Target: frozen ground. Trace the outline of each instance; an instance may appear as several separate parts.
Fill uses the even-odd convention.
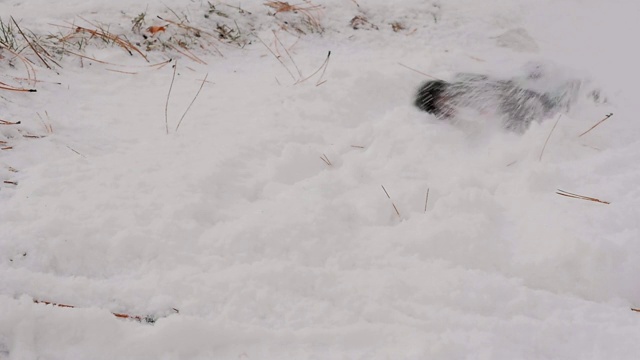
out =
[[[327,0],[313,13],[325,31],[298,37],[282,29],[276,33],[305,77],[313,73],[332,52],[322,85],[316,86],[321,73],[296,86],[284,66],[300,77],[280,45],[284,67],[254,36],[243,49],[218,43],[222,57],[209,47],[191,49],[206,65],[172,51],[146,52],[151,63],[179,59],[168,109],[170,135],[165,132],[165,105],[173,71],[170,65],[157,68],[115,46],[87,45],[85,54],[111,64],[66,55],[55,70],[48,70],[32,55],[26,55],[37,64],[37,93],[0,92],[0,119],[22,122],[0,127],[0,139],[13,149],[0,151],[0,189],[0,359],[637,359],[640,352],[640,315],[629,309],[640,305],[640,189],[637,67],[640,55],[635,47],[640,7],[635,1],[522,0],[374,1]],[[581,99],[557,124],[541,157],[541,150],[556,120],[550,118],[519,135],[501,130],[498,119],[462,119],[452,125],[413,108],[412,95],[426,77],[398,63],[447,80],[458,72],[478,72],[500,77],[518,76],[530,62],[547,64],[555,76],[580,79],[608,96],[606,105]],[[126,1],[86,1],[0,0],[0,18],[14,17],[23,28],[41,34],[58,31],[55,25],[102,23],[138,42],[143,40],[131,32],[131,19],[146,10],[151,24],[164,25],[153,17],[176,18],[159,0],[135,6]],[[217,2],[215,6],[275,49],[273,30],[286,19],[293,28],[302,14],[267,15],[269,9],[258,1],[241,5],[246,13]],[[210,7],[205,1],[172,1],[170,9],[202,29],[224,19],[203,16]],[[10,53],[0,51],[1,82],[19,85],[25,69],[9,66]],[[111,312],[153,316],[154,325],[115,318]],[[558,189],[607,200],[610,205],[558,196]],[[207,74],[209,79],[176,133],[175,127]],[[583,137],[577,136],[611,111],[616,115]],[[356,31],[348,24],[357,15],[368,20]],[[35,304],[34,300],[74,305],[74,309]]]

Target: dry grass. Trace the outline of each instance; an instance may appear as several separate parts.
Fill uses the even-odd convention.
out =
[[[293,57],[286,46],[279,39],[276,32],[273,31],[274,36],[273,45],[273,49],[263,40],[258,35],[254,35],[264,46],[274,58],[278,61],[291,77],[295,85],[305,82],[320,72],[322,72],[316,83],[316,86],[322,85],[327,80],[323,80],[323,78],[329,63],[331,52],[330,50],[322,65],[310,75],[305,77],[300,69],[297,65]],[[283,49],[287,56],[286,58],[280,54],[279,47]],[[294,72],[287,63],[291,64],[297,73],[296,76]]]
[[[37,113],[37,115],[39,118],[47,134],[53,134],[54,130],[53,131],[53,127],[51,124],[51,120],[47,111],[45,111],[45,114],[47,118],[47,121],[44,120],[40,114],[41,113]]]
[[[305,1],[305,4],[295,4],[293,5],[283,1],[268,1],[264,3],[264,5],[274,10],[273,16],[283,13],[300,14],[302,18],[301,21],[308,31],[312,33],[322,33],[324,29],[321,24],[319,19],[322,6],[313,4],[309,1]],[[290,22],[282,22],[280,25],[281,28],[287,31],[293,30],[298,33],[305,34],[307,33],[302,27]]]
[[[365,29],[366,30],[379,30],[378,26],[372,23],[363,15],[355,15],[350,21],[350,26],[355,30]]]
[[[35,44],[29,40],[20,27],[12,16],[11,19],[20,34],[23,38],[27,44],[32,50],[33,52],[41,61],[48,69],[52,69],[48,62],[46,61],[41,53],[42,51],[47,57],[51,58],[51,56],[42,46],[38,45],[38,50]],[[56,62],[51,59],[54,63]]]
[[[0,49],[7,51],[7,52],[13,56],[9,60],[10,65],[14,59],[18,59],[24,66],[26,74],[26,78],[28,82],[35,84],[37,81],[36,76],[36,72],[33,63],[24,56],[18,52],[8,47],[3,44],[0,44]],[[0,82],[0,89],[13,91],[24,92],[35,92],[35,89],[28,89],[21,87],[15,86]]]
[[[145,61],[149,62],[147,56],[136,46],[126,39],[110,32],[104,27],[104,26],[82,19],[93,26],[94,28],[85,27],[74,25],[70,27],[70,32],[62,36],[57,40],[64,45],[73,45],[82,48],[84,42],[88,42],[95,39],[101,40],[106,44],[111,45],[115,45],[120,47],[132,56],[136,53],[140,55]],[[77,54],[66,50],[65,46],[62,50],[77,56]]]
[[[16,30],[11,22],[5,23],[0,17],[0,46],[11,50],[16,52],[20,52],[20,47],[21,47],[16,38]]]

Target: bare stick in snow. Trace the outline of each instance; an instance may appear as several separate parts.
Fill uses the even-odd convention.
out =
[[[589,132],[614,115],[612,114],[614,113],[610,113],[607,115],[602,119],[590,128],[578,136],[579,137],[581,137]]]

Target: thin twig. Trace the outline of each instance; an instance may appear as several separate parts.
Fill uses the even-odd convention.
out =
[[[602,123],[608,119],[613,116],[613,113],[610,113],[607,115],[602,119],[590,128],[578,136],[579,137],[581,137],[589,132]]]
[[[586,196],[572,193],[562,190],[558,189],[556,192],[556,194],[567,197],[596,202],[604,204],[610,204],[610,202],[591,197]]]
[[[559,121],[562,115],[560,114],[557,119],[548,136],[541,151],[539,158],[539,161],[541,161],[544,151],[551,136]]]
[[[177,132],[181,124],[187,113],[197,98],[203,87],[208,77],[208,73],[207,73],[204,78],[196,94],[186,110],[180,119],[175,129],[175,132]]]
[[[168,107],[170,96],[176,73],[178,63],[178,59],[174,64],[174,69],[172,78],[165,105],[165,122],[166,134],[169,134],[168,121]]]

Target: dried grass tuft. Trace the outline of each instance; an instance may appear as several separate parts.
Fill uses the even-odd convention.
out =
[[[302,22],[311,33],[322,33],[324,30],[319,20],[319,12],[322,8],[322,6],[313,4],[309,1],[305,1],[305,5],[295,4],[297,5],[292,5],[287,2],[281,1],[268,1],[264,3],[264,5],[276,11],[272,14],[275,16],[281,13],[302,14]],[[284,22],[279,25],[285,30],[289,30],[292,29],[299,33],[305,34],[306,32],[301,27],[289,22]]]
[[[74,25],[70,27],[65,27],[71,30],[69,33],[58,38],[58,42],[63,45],[62,51],[75,55],[79,54],[66,50],[66,46],[76,46],[81,49],[87,42],[97,38],[109,45],[116,45],[120,47],[132,56],[136,53],[140,55],[145,61],[149,62],[148,58],[140,49],[125,38],[110,32],[105,26],[91,22],[85,19],[82,19],[94,28],[85,27]]]

